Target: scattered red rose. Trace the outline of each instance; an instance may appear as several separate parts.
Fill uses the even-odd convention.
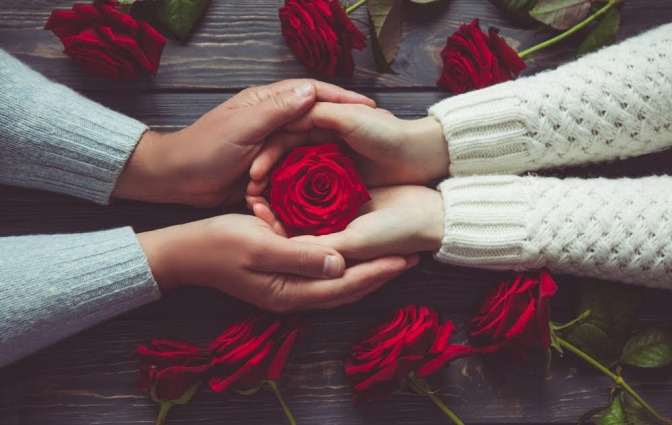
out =
[[[493,352],[503,348],[507,350],[515,357],[521,360],[526,360],[529,356],[530,351],[539,347],[547,349],[551,346],[550,327],[550,299],[556,291],[557,287],[547,269],[543,269],[536,273],[522,273],[509,280],[504,280],[491,289],[487,294],[484,302],[471,322],[473,329],[471,333],[472,337],[480,338],[483,343],[482,349],[486,352]]]
[[[205,379],[210,368],[210,359],[207,353],[198,346],[187,343],[162,339],[156,339],[147,344],[142,344],[137,348],[136,353],[141,359],[139,383],[140,391],[147,394],[151,393],[153,389],[156,398],[163,400],[176,400],[181,398],[192,386]]]
[[[407,377],[412,373],[418,378],[424,378],[436,372],[448,362],[457,358],[474,354],[477,350],[472,347],[449,343],[455,327],[449,320],[440,326],[438,313],[426,307],[410,306],[398,309],[392,318],[370,329],[360,339],[353,343],[345,365],[346,374],[354,389],[356,398],[383,398],[402,386]]]
[[[71,10],[53,10],[44,28],[53,31],[59,38],[65,48],[64,52],[80,64],[94,72],[108,77],[122,79],[132,79],[142,74],[150,73],[156,75],[166,39],[144,21],[137,21],[130,16],[119,11],[115,1],[103,0],[105,1],[95,1],[91,4],[74,4]]]
[[[354,61],[351,49],[364,50],[366,37],[351,21],[338,0],[286,0],[285,5],[279,9],[279,15],[283,37],[298,60],[310,69],[328,76],[337,75],[348,77],[354,73]]]
[[[337,145],[333,144],[301,147],[294,149],[280,166],[273,171],[271,178],[270,201],[271,209],[276,213],[290,236],[302,234],[322,235],[343,230],[356,215],[360,206],[371,199],[356,171],[352,161],[341,153]]]
[[[226,330],[210,344],[208,350],[212,356],[212,371],[209,383],[212,390],[216,392],[222,392],[231,388],[246,389],[257,386],[266,380],[273,381],[279,380],[292,347],[301,329],[298,320],[287,318],[255,317],[237,322]]]
[[[495,27],[490,27],[487,35],[480,28],[478,19],[474,19],[471,24],[463,24],[455,33],[448,37],[446,44],[441,53],[443,64],[443,70],[436,84],[447,89],[456,94],[490,86],[500,82],[511,80],[527,67],[525,63],[511,47],[498,35],[499,29]]]

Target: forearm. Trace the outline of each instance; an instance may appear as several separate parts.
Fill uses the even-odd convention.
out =
[[[137,238],[130,227],[112,230],[80,234],[25,236],[0,238],[0,252],[11,255],[0,255],[0,367],[55,342],[108,319],[159,298],[160,294]]]
[[[68,194],[100,203],[107,203],[118,178],[141,136],[147,129],[146,125],[87,99],[66,87],[49,81],[0,49],[0,183],[41,189]]]
[[[447,99],[431,107],[429,113],[441,121],[450,156],[450,174],[455,176],[481,174],[513,174],[534,170],[612,160],[658,151],[672,147],[672,25],[668,24],[602,50],[556,69]]]
[[[457,265],[503,270],[507,269],[522,270],[548,267],[554,272],[593,277],[662,288],[672,289],[672,204],[672,176],[662,176],[637,179],[566,179],[508,176],[476,176],[445,180],[440,186],[443,195],[445,211],[444,236],[437,259]]]

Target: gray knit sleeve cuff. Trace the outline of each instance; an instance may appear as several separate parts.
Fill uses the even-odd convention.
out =
[[[0,367],[96,324],[160,298],[160,293],[138,240],[131,227],[81,234],[22,236],[0,238],[0,252],[13,254],[0,256]]]
[[[51,82],[0,49],[0,183],[46,190],[67,194],[103,204],[108,203],[117,180],[142,134],[147,130],[147,126],[136,120],[111,110],[80,95],[65,86]]]

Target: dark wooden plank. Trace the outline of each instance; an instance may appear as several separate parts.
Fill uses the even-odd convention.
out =
[[[41,30],[52,8],[69,8],[73,0],[46,1],[42,0],[12,0],[4,2],[0,17],[0,46],[17,56],[48,77],[80,89],[123,90],[189,89],[194,88],[235,91],[243,87],[271,82],[284,78],[311,76],[304,68],[296,62],[280,36],[277,10],[282,1],[213,2],[189,43],[168,42],[158,76],[151,80],[133,83],[112,81],[92,76],[61,53],[62,47],[54,34]],[[356,52],[357,71],[353,79],[332,79],[336,83],[355,88],[394,88],[417,87],[436,89],[435,82],[440,72],[439,52],[445,43],[445,38],[464,22],[480,17],[483,26],[495,25],[502,28],[502,34],[517,48],[525,48],[549,38],[552,33],[521,28],[512,24],[485,0],[460,0],[425,6],[408,4],[405,14],[405,29],[401,49],[393,66],[398,75],[386,75],[375,72],[369,51]],[[625,5],[619,38],[623,38],[672,20],[672,4],[667,0],[628,0]],[[571,59],[578,41],[574,39],[535,56],[528,73],[554,66]],[[355,12],[356,19],[365,21],[364,10]]]
[[[221,317],[208,320],[168,318],[151,321],[128,318],[107,323],[53,347],[0,372],[0,424],[16,424],[113,423],[118,424],[151,423],[156,413],[156,405],[136,392],[136,361],[130,356],[138,342],[158,335],[185,339],[204,344],[230,322],[229,318]],[[458,360],[445,369],[432,382],[444,401],[467,423],[479,424],[502,423],[551,423],[572,424],[588,408],[606,403],[611,383],[584,366],[570,354],[562,358],[556,357],[548,374],[542,366],[512,364],[504,358],[493,357]],[[388,401],[353,406],[341,362],[347,351],[349,342],[366,326],[379,318],[378,314],[343,315],[337,312],[311,317],[312,326],[297,345],[283,384],[286,397],[300,424],[427,424],[448,422],[429,400],[407,393],[394,396]],[[170,423],[284,423],[281,413],[270,391],[265,390],[253,397],[234,395],[220,396],[204,390],[190,406],[174,409]],[[672,414],[671,396],[672,367],[651,374],[626,374],[645,397],[664,414]],[[451,314],[446,317],[463,324],[466,316]],[[672,326],[672,316],[655,322]]]

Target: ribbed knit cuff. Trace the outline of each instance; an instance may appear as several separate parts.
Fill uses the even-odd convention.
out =
[[[68,336],[159,298],[160,293],[151,273],[145,254],[131,228],[121,228],[112,230],[79,234],[24,236],[0,238],[0,252],[13,254],[0,256],[0,346],[0,367]]]
[[[101,203],[107,203],[118,178],[141,136],[148,129],[144,124],[87,99],[66,87],[52,82],[26,66],[0,49],[0,163],[0,183],[59,192]]]
[[[529,123],[537,119],[516,95],[516,90],[524,89],[525,80],[500,84],[472,92],[448,98],[432,106],[428,112],[442,123],[450,157],[450,175],[457,176],[492,174],[516,174],[530,169],[529,163],[542,155],[543,146],[529,134]]]
[[[479,176],[477,177],[451,178],[444,181],[438,187],[443,196],[445,213],[444,226],[444,236],[440,251],[434,255],[438,260],[457,265],[495,269],[505,269],[522,270],[534,267],[533,261],[538,261],[538,255],[529,242],[529,233],[527,215],[530,203],[525,180],[516,176]]]

